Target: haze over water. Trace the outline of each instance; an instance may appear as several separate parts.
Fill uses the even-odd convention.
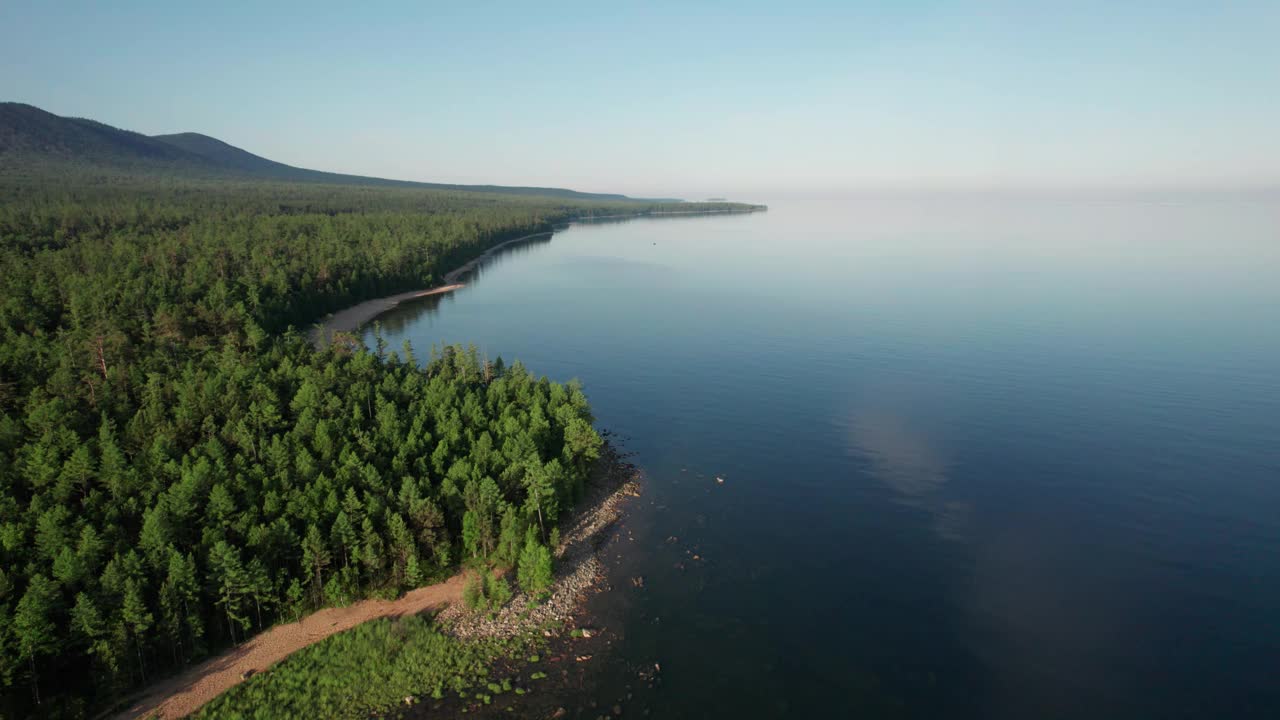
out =
[[[1280,210],[1274,201],[1183,198],[1169,201],[887,196],[775,201],[768,213],[575,226],[495,258],[460,292],[396,311],[382,319],[389,346],[468,342],[556,379],[581,378],[602,426],[622,434],[649,479],[620,544],[615,577],[645,576],[643,589],[621,582],[595,602],[622,635],[592,691],[607,707],[630,686],[654,717],[1274,717],[1280,714],[1280,262]],[[664,682],[657,690],[635,689],[635,667],[662,664]]]

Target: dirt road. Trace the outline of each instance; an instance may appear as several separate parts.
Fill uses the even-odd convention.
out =
[[[241,681],[246,670],[262,671],[296,651],[332,635],[373,619],[411,615],[438,608],[461,599],[465,576],[458,574],[446,581],[412,591],[394,601],[364,600],[347,607],[322,609],[297,622],[276,626],[225,652],[175,677],[155,685],[141,698],[117,716],[120,720],[149,717],[169,719],[187,716]]]

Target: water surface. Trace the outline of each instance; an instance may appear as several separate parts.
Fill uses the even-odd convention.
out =
[[[621,587],[604,597],[620,640],[591,692],[607,705],[628,692],[655,717],[1278,717],[1280,708],[1280,211],[1267,201],[865,197],[771,203],[769,213],[580,225],[505,252],[476,272],[466,290],[399,309],[381,320],[390,346],[472,342],[491,357],[517,358],[541,374],[583,380],[601,426],[622,434],[650,479],[614,568],[619,577],[644,575],[644,588]],[[664,682],[654,691],[636,685],[635,668],[661,662]]]

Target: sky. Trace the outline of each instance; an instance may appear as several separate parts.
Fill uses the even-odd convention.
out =
[[[271,159],[309,168],[412,180],[565,186],[584,190],[692,197],[785,191],[1029,188],[1226,188],[1280,185],[1280,2],[927,2],[495,2],[191,3],[179,2],[6,2],[0,3],[0,97],[145,133],[202,132]]]

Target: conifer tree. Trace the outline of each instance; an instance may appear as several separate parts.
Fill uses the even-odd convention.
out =
[[[136,579],[130,579],[126,583],[123,605],[121,611],[123,621],[133,639],[137,654],[139,666],[139,672],[145,683],[146,677],[146,666],[143,647],[144,639],[154,620],[143,597],[142,583]]]
[[[426,359],[408,347],[398,357],[358,341],[319,350],[290,326],[307,327],[316,316],[391,287],[415,287],[505,233],[569,211],[559,205],[489,203],[477,209],[427,194],[331,195],[292,187],[303,201],[257,187],[139,195],[101,183],[68,191],[67,200],[0,202],[0,376],[0,681],[0,705],[26,711],[51,677],[71,677],[57,692],[104,703],[145,676],[166,672],[280,619],[296,618],[308,608],[416,585],[463,557],[512,566],[538,586],[551,574],[537,547],[523,564],[528,526],[538,547],[581,482],[596,438],[582,391],[533,377],[521,363],[486,362],[474,348],[447,347]],[[32,673],[32,701],[8,689]],[[503,592],[489,580],[490,597]]]
[[[530,527],[526,535],[526,541],[519,560],[518,575],[519,584],[524,591],[532,596],[537,597],[550,587],[553,577],[552,558],[549,550],[538,541],[534,528]]]
[[[37,658],[53,651],[57,643],[57,633],[53,618],[57,596],[57,588],[51,580],[37,573],[31,579],[25,593],[17,605],[13,619],[13,628],[21,658],[25,657],[30,665],[32,687],[36,704],[41,704],[38,673],[36,665]]]
[[[321,602],[323,587],[323,572],[330,562],[330,556],[325,542],[315,525],[309,525],[302,543],[302,563],[311,579],[314,598],[317,605]]]
[[[238,550],[223,541],[218,541],[210,552],[209,563],[212,583],[217,590],[216,604],[222,607],[226,617],[229,635],[232,642],[237,643],[235,626],[240,625],[242,629],[248,629],[248,623],[241,613],[244,593],[247,581]]]

